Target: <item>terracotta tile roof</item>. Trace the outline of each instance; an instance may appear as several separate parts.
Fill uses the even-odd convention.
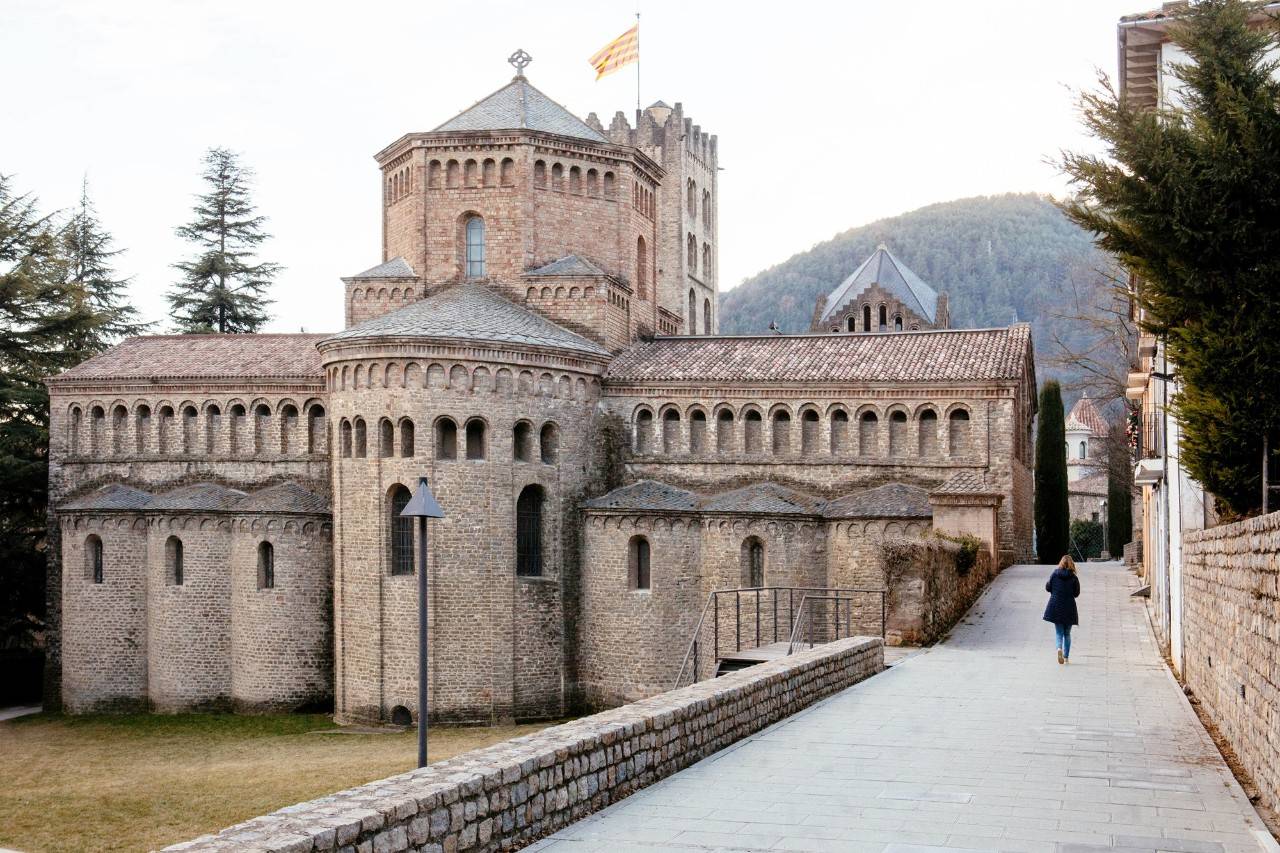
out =
[[[605,378],[613,382],[678,381],[703,382],[884,382],[901,383],[1016,379],[1023,375],[1031,345],[1029,325],[1016,324],[1005,329],[956,330],[869,334],[838,334],[719,337],[690,336],[658,338],[628,347],[610,366]]]
[[[839,498],[828,503],[823,513],[826,518],[932,518],[933,512],[926,490],[920,487],[899,483],[889,483],[878,487]]]
[[[156,494],[121,484],[107,485],[58,507],[58,511],[134,511],[157,512],[170,511],[301,514],[305,515],[330,513],[330,504],[325,496],[317,494],[294,482],[284,482],[249,493],[210,482],[203,482],[181,486],[163,493]]]
[[[1106,436],[1109,431],[1107,423],[1098,411],[1092,400],[1086,396],[1082,396],[1073,407],[1066,419],[1065,426],[1066,430],[1085,430],[1096,436]]]
[[[323,381],[323,373],[316,344],[328,336],[321,334],[194,334],[131,337],[112,348],[48,380],[52,384],[84,380],[99,381],[140,379],[157,380],[198,380],[222,378],[244,379],[250,382],[288,380]]]

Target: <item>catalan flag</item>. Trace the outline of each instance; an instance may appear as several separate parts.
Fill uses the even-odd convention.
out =
[[[590,58],[589,62],[597,71],[597,80],[633,62],[638,61],[639,52],[639,23],[608,44]]]

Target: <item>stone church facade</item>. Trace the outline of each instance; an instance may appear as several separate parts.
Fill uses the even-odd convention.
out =
[[[873,552],[886,537],[921,537],[934,528],[978,533],[1003,565],[1030,555],[1031,441],[1035,381],[1028,327],[950,331],[946,300],[881,250],[821,302],[810,335],[718,336],[718,140],[661,101],[636,116],[581,120],[531,85],[521,72],[507,85],[432,131],[405,135],[377,154],[383,191],[382,263],[343,281],[346,329],[327,334],[133,337],[51,380],[50,700],[73,712],[124,708],[281,710],[332,705],[344,722],[416,718],[416,547],[414,527],[399,516],[419,476],[426,475],[447,517],[432,523],[428,556],[432,718],[467,721],[557,717],[579,707],[614,704],[669,688],[708,592],[726,586],[885,586]],[[874,329],[856,323],[872,305]]]

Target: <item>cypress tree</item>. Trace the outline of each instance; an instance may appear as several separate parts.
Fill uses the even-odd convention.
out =
[[[1108,496],[1107,500],[1108,550],[1113,557],[1120,555],[1124,546],[1130,542],[1132,537],[1132,497],[1128,478],[1114,466],[1108,466]]]
[[[1229,0],[1195,2],[1170,32],[1190,60],[1167,69],[1182,97],[1157,113],[1134,105],[1103,80],[1103,90],[1081,96],[1085,126],[1107,147],[1104,155],[1066,154],[1062,166],[1081,194],[1062,206],[1068,217],[1097,234],[1097,244],[1139,275],[1137,297],[1145,310],[1145,330],[1162,338],[1178,384],[1171,406],[1181,428],[1180,461],[1189,473],[1218,498],[1221,510],[1242,515],[1260,508],[1263,438],[1270,435],[1274,447],[1280,424],[1280,335],[1275,335],[1274,318],[1280,315],[1280,131],[1280,65],[1267,54],[1280,46],[1280,22],[1264,16],[1256,27],[1249,23],[1261,4]]]
[[[194,258],[173,265],[183,274],[168,296],[177,330],[186,333],[255,333],[268,320],[266,290],[281,269],[279,264],[255,260],[254,250],[270,236],[263,229],[266,218],[256,214],[250,193],[253,171],[240,163],[238,155],[224,148],[212,148],[204,156],[206,192],[198,196],[192,222],[177,229],[177,234],[196,245],[198,253]]]
[[[1057,563],[1069,550],[1069,515],[1064,408],[1059,383],[1054,379],[1044,383],[1040,394],[1036,443],[1034,512],[1037,554],[1040,563],[1050,564]]]

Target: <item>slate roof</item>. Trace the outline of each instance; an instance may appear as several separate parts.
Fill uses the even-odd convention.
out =
[[[349,278],[358,279],[381,278],[408,278],[415,277],[415,273],[410,264],[402,257],[398,256]]]
[[[1081,430],[1086,431],[1095,436],[1105,436],[1108,432],[1108,426],[1091,399],[1086,396],[1082,396],[1073,407],[1066,419],[1065,430]]]
[[[523,129],[541,131],[603,143],[609,140],[531,84],[522,76],[517,76],[511,82],[439,126],[434,131],[518,130]]]
[[[696,509],[696,500],[692,492],[659,482],[647,480],[643,480],[615,489],[604,495],[585,501],[583,506],[590,509],[619,509],[665,511],[690,511]]]
[[[367,321],[327,337],[326,342],[385,337],[402,337],[491,342],[554,348],[596,357],[607,357],[610,353],[601,346],[513,303],[483,285],[469,282],[449,287],[427,298],[385,315]]]
[[[787,489],[776,484],[765,482],[751,485],[704,499],[699,504],[699,510],[707,512],[756,513],[780,515],[793,514],[813,515],[820,511],[824,502],[807,495]]]
[[[607,275],[601,269],[589,261],[573,253],[564,257],[525,273],[525,276],[590,276]]]
[[[323,334],[193,334],[133,337],[46,381],[52,384],[83,380],[200,380],[220,378],[244,379],[249,382],[291,380],[322,381],[323,377],[317,343],[328,336]]]
[[[964,471],[953,476],[940,487],[932,492],[932,494],[946,495],[977,495],[1000,494],[1000,490],[993,484],[988,482],[983,474],[971,471]]]
[[[936,322],[937,292],[921,279],[890,252],[882,243],[859,267],[828,295],[821,317],[822,322],[826,320],[872,285],[877,284],[900,299],[903,304],[932,323]]]
[[[1031,345],[1029,325],[1017,324],[1008,328],[977,330],[953,330],[873,334],[774,335],[733,337],[713,336],[686,336],[658,338],[630,346],[608,367],[607,380],[615,382],[673,381],[710,382],[867,382],[915,383],[950,381],[1012,380],[1022,377]]]
[[[920,487],[899,483],[889,483],[878,487],[839,498],[828,503],[823,513],[826,518],[932,518],[933,511],[928,499],[928,492]]]
[[[250,493],[226,487],[216,483],[205,482],[186,485],[158,494],[121,484],[107,485],[58,507],[58,511],[148,511],[243,512],[297,514],[326,514],[330,512],[328,499],[294,482],[284,482]]]

